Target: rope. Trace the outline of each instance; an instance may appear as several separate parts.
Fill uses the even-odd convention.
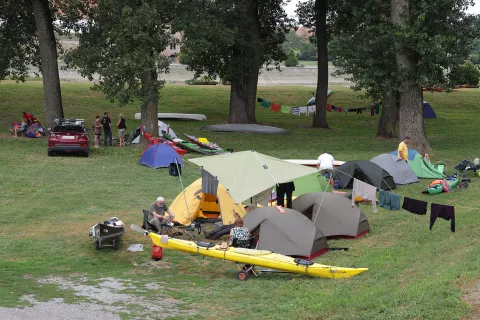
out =
[[[268,166],[264,164],[258,156],[256,152],[253,150],[250,151],[255,155],[255,156],[257,159],[262,165],[265,170],[269,173],[276,185],[280,184],[279,183],[275,177],[273,175],[268,168]]]

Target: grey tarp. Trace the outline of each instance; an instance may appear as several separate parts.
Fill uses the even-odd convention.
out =
[[[388,190],[397,188],[392,176],[386,171],[373,162],[365,160],[352,160],[354,161],[349,161],[334,169],[333,178],[339,181],[342,188],[352,188],[353,184],[354,178],[374,186],[380,189]]]
[[[388,154],[381,154],[369,160],[374,163],[375,163],[383,169],[387,171],[393,178],[396,184],[403,185],[419,182],[419,180],[415,173],[407,163],[396,155]]]
[[[314,223],[326,237],[346,236],[351,237],[357,237],[369,231],[370,227],[367,219],[364,213],[355,205],[352,207],[350,199],[342,195],[326,192],[304,194],[293,200],[292,208],[302,213]]]
[[[244,216],[244,226],[248,228],[252,234],[259,236],[257,245],[257,249],[268,250],[277,253],[293,256],[300,256],[312,258],[326,251],[327,247],[327,242],[325,237],[317,227],[307,218],[299,212],[294,210],[285,208],[285,213],[281,213],[276,207],[264,207],[255,209]]]

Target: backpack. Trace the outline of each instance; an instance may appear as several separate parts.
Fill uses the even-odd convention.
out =
[[[181,175],[181,166],[174,162],[169,164],[169,174],[172,176],[177,176]]]

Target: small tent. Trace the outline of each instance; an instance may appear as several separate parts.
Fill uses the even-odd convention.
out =
[[[388,190],[397,188],[392,176],[386,171],[373,162],[364,160],[353,160],[345,163],[341,166],[334,169],[333,178],[339,181],[342,188],[352,188],[353,184],[354,178],[367,183],[381,189]]]
[[[171,163],[175,163],[175,158],[179,165],[182,165],[182,160],[180,156],[171,146],[164,144],[153,144],[147,147],[142,154],[138,163],[155,169],[160,168],[169,167]]]
[[[408,149],[408,160],[413,160],[416,155],[420,153],[413,149]],[[390,152],[390,154],[395,156],[398,157],[398,150],[397,150]]]
[[[325,177],[317,172],[316,173],[310,174],[303,177],[298,178],[293,181],[295,185],[295,191],[293,192],[293,196],[299,196],[306,193],[317,192],[332,192],[332,187],[328,183]]]
[[[320,193],[311,193],[302,195],[294,200],[292,206],[293,209],[302,213],[314,223],[326,237],[351,237],[358,238],[369,232],[370,229],[368,221],[364,213],[356,205],[352,206],[351,200],[343,195],[322,192]]]
[[[393,178],[397,185],[404,185],[414,183],[419,181],[415,173],[405,161],[394,155],[388,154],[382,154],[375,157],[370,160],[371,162],[375,163],[383,169],[387,171]]]
[[[423,118],[430,119],[437,118],[436,114],[431,106],[428,102],[424,101],[423,104]]]
[[[428,163],[419,153],[413,160],[408,160],[408,164],[415,173],[418,178],[443,179],[445,176],[443,172],[444,170],[444,165],[439,165],[436,167],[432,164]]]
[[[245,210],[241,204],[235,205],[229,193],[222,184],[218,184],[217,195],[202,193],[202,179],[200,178],[195,181],[191,184],[183,191],[179,193],[172,203],[169,208],[175,215],[175,220],[184,225],[188,225],[197,218],[217,218],[221,213],[221,218],[224,225],[232,224],[235,220],[234,211],[242,218],[245,214]]]
[[[174,138],[178,138],[174,131],[170,128],[170,126],[159,120],[158,123],[159,136],[162,137],[162,131],[166,132]],[[140,140],[141,130],[140,126],[137,129],[133,130],[129,137],[128,142],[134,144],[138,144]]]
[[[281,213],[276,207],[264,207],[255,209],[244,216],[244,226],[248,228],[253,235],[258,235],[257,249],[267,250],[284,255],[306,257],[311,259],[327,251],[327,242],[326,238],[314,224],[300,212],[291,209],[285,208],[285,212]]]

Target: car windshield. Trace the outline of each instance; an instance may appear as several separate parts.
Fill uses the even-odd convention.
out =
[[[78,125],[63,125],[61,126],[55,126],[53,130],[53,132],[69,132],[84,133],[85,131],[83,127]]]

